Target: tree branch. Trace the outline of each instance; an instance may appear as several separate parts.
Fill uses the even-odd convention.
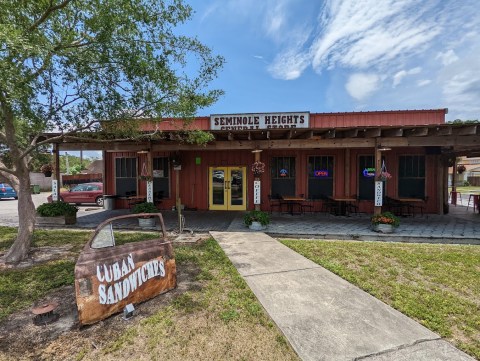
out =
[[[50,15],[55,11],[61,9],[65,7],[71,2],[74,0],[65,0],[59,4],[54,6],[49,7],[43,14],[40,18],[33,23],[28,30],[28,31],[32,31],[34,30],[44,22],[45,22]]]

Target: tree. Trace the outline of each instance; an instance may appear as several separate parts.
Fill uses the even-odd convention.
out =
[[[47,143],[66,137],[81,137],[104,128],[102,120],[111,122],[133,120],[138,118],[191,117],[201,108],[210,105],[222,95],[221,90],[207,90],[208,85],[216,76],[224,61],[196,39],[177,34],[178,25],[191,18],[192,9],[180,0],[82,0],[27,0],[19,2],[0,0],[0,179],[7,181],[19,192],[18,209],[20,222],[16,240],[5,256],[5,262],[15,263],[25,258],[29,250],[34,228],[35,210],[30,193],[29,164],[35,152],[44,150]],[[56,131],[58,136],[48,141],[41,134]]]

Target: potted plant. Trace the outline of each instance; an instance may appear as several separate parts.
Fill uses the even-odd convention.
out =
[[[255,161],[252,165],[251,169],[255,177],[258,177],[264,173],[265,169],[265,165],[263,162],[259,161]]]
[[[38,224],[54,224],[61,225],[76,224],[76,215],[78,211],[78,207],[71,204],[59,201],[49,203],[44,203],[37,207],[36,211],[37,215],[36,220]]]
[[[371,221],[372,225],[372,229],[377,232],[384,233],[392,233],[400,224],[399,218],[390,212],[383,212],[383,213],[372,216]]]
[[[143,202],[135,205],[132,209],[132,213],[139,214],[138,221],[140,227],[145,228],[155,227],[155,217],[147,215],[150,213],[159,213],[159,211],[156,207],[153,202]]]
[[[260,230],[265,229],[268,224],[269,224],[270,220],[269,214],[266,212],[257,210],[253,210],[245,214],[244,218],[244,222],[250,229],[255,230]]]
[[[43,164],[40,169],[41,172],[44,173],[45,177],[50,177],[52,176],[53,166],[50,164]]]
[[[457,173],[460,174],[464,173],[466,171],[466,167],[465,166],[461,164],[462,165],[458,165],[457,168]]]

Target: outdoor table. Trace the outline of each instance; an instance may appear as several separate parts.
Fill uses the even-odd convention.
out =
[[[131,197],[127,197],[127,200],[129,207],[130,208],[135,205],[141,203],[142,203],[146,201],[146,197],[144,196],[129,196]]]
[[[305,200],[305,198],[303,197],[289,196],[282,196],[282,199],[287,205],[288,214],[289,213],[294,216],[294,206],[296,205],[298,206],[300,211],[299,210],[298,214],[301,214],[301,208],[302,204]]]
[[[347,205],[351,202],[355,202],[356,200],[355,198],[343,197],[335,197],[337,198],[332,198],[333,200],[334,201],[338,203],[339,207],[338,206],[339,211],[338,215],[342,215],[343,216],[347,215]]]
[[[407,210],[407,214],[405,215],[410,215],[414,216],[414,208],[417,206],[414,204],[423,203],[426,201],[424,199],[418,198],[399,198],[398,200]],[[402,216],[404,215],[402,211]]]

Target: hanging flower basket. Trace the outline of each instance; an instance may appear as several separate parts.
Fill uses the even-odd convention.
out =
[[[385,181],[392,178],[391,174],[388,172],[384,161],[383,160],[380,172],[378,176],[378,180],[381,181]]]
[[[458,165],[457,168],[457,173],[460,174],[464,173],[466,171],[466,167],[463,165]]]
[[[41,166],[40,170],[43,174],[44,172],[45,177],[50,177],[52,176],[53,166],[50,164],[45,164]]]
[[[258,177],[262,175],[265,171],[265,165],[263,162],[259,161],[255,161],[252,165],[251,169],[255,177]]]

